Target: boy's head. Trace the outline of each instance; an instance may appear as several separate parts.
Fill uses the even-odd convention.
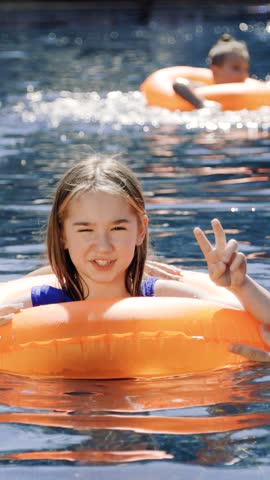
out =
[[[210,50],[208,56],[209,66],[213,73],[214,83],[228,83],[243,82],[247,79],[249,72],[249,66],[250,56],[245,42],[235,40],[231,35],[224,34]]]

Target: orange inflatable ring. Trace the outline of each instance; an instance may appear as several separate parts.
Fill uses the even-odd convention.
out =
[[[246,312],[218,304],[200,300],[166,297],[135,297],[118,300],[89,300],[29,308],[15,315],[13,321],[1,327],[0,358],[0,370],[9,373],[31,376],[52,376],[56,377],[97,379],[166,376],[170,376],[210,370],[231,365],[241,364],[245,359],[228,351],[228,346],[235,341],[262,348],[265,347],[260,337],[258,323]]]
[[[240,110],[244,109],[253,110],[257,109],[263,106],[270,106],[270,82],[262,82],[249,77],[245,82],[239,83],[214,84],[211,69],[183,66],[177,66],[159,70],[151,74],[142,84],[140,90],[144,93],[148,106],[156,106],[172,110],[176,110],[189,111],[194,110],[193,106],[174,92],[173,88],[173,84],[178,77],[184,78],[194,82],[198,82],[203,85],[195,88],[195,92],[201,97],[207,100],[219,102],[223,110]]]

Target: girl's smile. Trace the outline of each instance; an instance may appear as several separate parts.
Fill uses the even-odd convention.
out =
[[[116,261],[117,260],[94,259],[96,260],[91,260],[91,265],[92,263],[93,267],[97,269],[97,271],[109,271],[114,265]]]

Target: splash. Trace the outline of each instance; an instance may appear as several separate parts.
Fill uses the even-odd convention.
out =
[[[47,93],[40,91],[28,92],[24,97],[16,99],[14,104],[5,108],[5,125],[11,123],[14,127],[14,120],[18,124],[23,125],[24,129],[37,130],[42,128],[55,129],[63,126],[74,131],[85,129],[90,126],[107,126],[113,131],[118,131],[129,127],[142,129],[144,131],[170,125],[186,132],[196,132],[201,131],[214,134],[233,135],[238,137],[245,136],[255,138],[269,136],[270,126],[270,107],[263,107],[254,111],[229,111],[223,112],[211,106],[192,112],[171,111],[156,107],[147,107],[144,96],[138,91],[131,91],[126,93],[119,91],[112,91],[102,95],[97,92],[70,92],[66,91]]]

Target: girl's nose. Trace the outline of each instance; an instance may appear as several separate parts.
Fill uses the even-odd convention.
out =
[[[99,251],[110,251],[112,248],[112,246],[109,235],[105,234],[100,234],[102,235],[98,235],[96,239],[96,249]]]

